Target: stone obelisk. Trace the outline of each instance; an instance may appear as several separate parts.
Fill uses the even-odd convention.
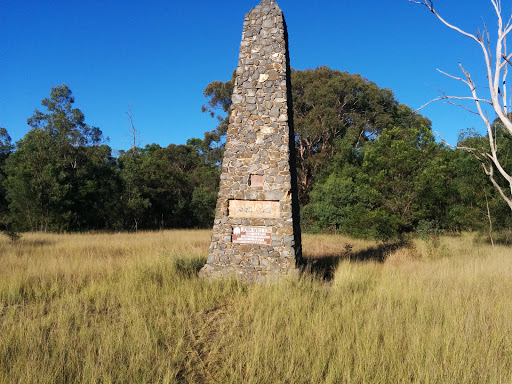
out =
[[[211,243],[207,263],[200,272],[200,276],[217,277],[235,276],[250,281],[263,281],[298,272],[301,261],[301,241],[296,173],[289,57],[286,24],[281,10],[274,0],[264,0],[245,16],[236,79],[232,96],[232,106],[227,134],[218,199]]]

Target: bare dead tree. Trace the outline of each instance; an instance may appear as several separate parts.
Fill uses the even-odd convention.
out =
[[[129,133],[130,135],[130,141],[126,140],[123,136],[123,140],[131,145],[131,151],[132,149],[131,156],[134,161],[137,155],[137,150],[140,146],[141,142],[141,135],[139,131],[135,127],[132,116],[130,105],[128,105],[128,110],[126,113],[129,119],[130,123]],[[138,232],[138,218],[136,214],[134,214],[134,227],[135,232]],[[129,202],[133,197],[134,192],[132,191],[132,187],[130,184],[128,187],[129,196],[128,198]],[[134,193],[137,194],[137,192]]]
[[[490,241],[493,248],[494,246],[494,241],[492,233],[492,219],[489,206],[489,202],[487,196],[485,196],[487,212],[487,217],[489,224],[489,230],[488,230]]]
[[[126,113],[127,117],[128,116],[130,123],[129,131],[130,137],[130,141],[129,141],[123,137],[121,138],[126,142],[128,142],[131,146],[132,152],[132,156],[134,156],[137,148],[140,146],[141,142],[142,141],[140,132],[136,129],[133,120],[130,105],[128,105],[128,110]]]
[[[497,35],[491,40],[491,36],[485,24],[483,30],[473,34],[467,32],[445,20],[435,9],[432,0],[409,0],[409,2],[423,5],[430,11],[446,26],[471,39],[480,46],[485,63],[485,71],[488,81],[488,98],[482,98],[479,94],[479,90],[468,71],[459,63],[463,76],[454,76],[439,70],[443,74],[467,85],[471,96],[456,96],[446,95],[443,91],[441,96],[423,105],[420,109],[437,100],[444,100],[451,104],[465,109],[470,112],[479,115],[486,127],[489,144],[489,151],[479,149],[459,146],[453,147],[470,153],[479,160],[485,173],[512,211],[512,170],[506,170],[502,167],[497,151],[498,145],[492,122],[485,106],[490,106],[504,126],[507,132],[512,136],[512,122],[510,112],[510,105],[507,101],[507,86],[508,66],[511,65],[512,53],[507,53],[507,46],[506,39],[512,28],[512,15],[505,25],[502,17],[501,0],[490,0],[494,8],[498,21]],[[476,110],[471,110],[460,103],[467,100],[474,101]],[[500,185],[496,179],[495,170],[505,179],[506,186]]]

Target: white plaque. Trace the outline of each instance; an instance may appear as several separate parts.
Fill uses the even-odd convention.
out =
[[[232,240],[233,243],[246,244],[269,245],[271,244],[272,227],[260,227],[240,226],[236,226],[238,227],[233,227]]]

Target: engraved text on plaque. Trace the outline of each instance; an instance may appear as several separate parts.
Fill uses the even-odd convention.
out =
[[[229,200],[229,217],[238,218],[280,218],[280,205],[279,201],[262,201],[240,200]]]
[[[254,227],[242,226],[240,227],[234,227],[232,235],[232,242],[242,244],[248,244],[271,245],[271,239],[272,227]]]

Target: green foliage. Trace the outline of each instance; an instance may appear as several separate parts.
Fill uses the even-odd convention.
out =
[[[448,194],[451,201],[450,206],[447,212],[446,226],[458,230],[483,230],[487,231],[489,228],[488,207],[491,214],[494,229],[500,231],[512,227],[512,218],[507,205],[482,169],[482,163],[474,156],[464,151],[452,151],[449,158],[450,170],[452,174],[451,187]],[[460,133],[458,146],[474,148],[483,151],[487,151],[489,146],[487,137],[482,136],[471,129]],[[512,154],[512,140],[505,136],[501,137],[502,133],[497,132],[500,142],[498,149],[504,167],[512,169],[512,162],[510,158]],[[499,176],[495,175],[498,182],[504,184]],[[499,130],[499,125],[495,128]]]
[[[425,233],[426,223],[436,223],[437,230],[449,230],[453,231],[470,230],[488,231],[492,230],[503,231],[512,226],[512,221],[507,206],[481,169],[481,163],[467,152],[450,150],[434,141],[429,122],[406,107],[400,104],[396,121],[401,125],[382,130],[376,139],[366,141],[361,151],[356,152],[360,164],[344,161],[342,156],[335,154],[335,161],[317,180],[310,195],[312,201],[303,208],[303,225],[307,231],[336,231],[360,237],[385,240],[407,232]],[[470,133],[463,136],[459,145],[485,149],[487,138]],[[512,145],[503,139],[500,151],[505,154],[512,150]],[[427,241],[438,254],[435,235],[429,235]]]
[[[58,230],[58,224],[68,211],[68,203],[63,199],[70,187],[65,181],[66,175],[59,166],[60,159],[57,153],[57,145],[48,132],[37,129],[29,131],[22,140],[18,141],[18,150],[8,158],[6,169],[8,177],[6,181],[7,195],[11,217],[14,225],[23,230],[44,230],[51,229]]]
[[[351,220],[354,208],[358,201],[355,184],[351,178],[343,177],[333,173],[322,183],[317,184],[311,193],[311,198],[312,202],[305,207],[303,211],[303,221],[304,225],[315,232],[319,231],[323,228],[331,228],[343,232],[351,227]]]
[[[5,183],[6,175],[4,169],[5,163],[7,159],[14,149],[11,139],[6,129],[0,127],[0,228],[5,227],[7,223],[6,224],[7,204],[6,196]]]
[[[10,155],[6,162],[5,170],[8,176],[5,182],[9,204],[9,219],[18,230],[45,230],[64,231],[111,227],[113,214],[111,206],[117,192],[115,161],[108,146],[100,144],[103,136],[98,128],[89,126],[85,123],[83,113],[78,109],[72,107],[74,100],[71,91],[66,85],[52,88],[50,98],[43,99],[42,104],[46,109],[45,114],[37,109],[27,121],[32,128],[18,143],[16,151]]]
[[[28,125],[33,129],[41,129],[49,134],[60,145],[66,150],[67,160],[73,161],[73,151],[82,146],[99,144],[102,140],[102,133],[100,129],[96,127],[91,127],[85,123],[85,116],[80,110],[72,107],[75,100],[69,87],[64,84],[62,86],[52,87],[50,94],[50,98],[43,99],[42,104],[46,109],[48,113],[44,113],[36,109],[33,116],[27,119]]]
[[[432,238],[436,237],[438,238],[441,233],[441,231],[439,227],[439,223],[433,220],[429,220],[423,219],[425,220],[420,220],[416,228],[416,232],[421,240],[427,241]]]
[[[292,71],[292,93],[294,104],[298,183],[302,208],[302,226],[305,231],[345,233],[357,237],[387,240],[408,232],[422,233],[425,223],[437,222],[440,230],[460,231],[468,230],[508,232],[512,226],[509,209],[481,168],[482,163],[468,153],[450,150],[434,141],[429,120],[397,102],[392,93],[361,77],[323,67],[314,70]],[[103,144],[102,131],[86,124],[84,114],[75,107],[71,90],[65,84],[51,89],[50,96],[42,101],[43,111],[36,110],[27,121],[31,129],[14,147],[6,129],[0,127],[0,230],[74,231],[112,229],[208,228],[214,218],[222,156],[234,79],[225,82],[215,81],[207,86],[203,94],[209,99],[202,109],[218,119],[219,125],[202,139],[192,138],[184,145],[134,147],[114,159],[109,146]],[[499,141],[498,152],[504,168],[512,168],[512,140],[497,120],[492,126]],[[461,135],[458,145],[489,151],[487,138],[470,131]],[[506,182],[497,175],[496,180],[506,190]]]
[[[374,140],[366,140],[360,151],[352,152],[356,157],[352,163],[346,161],[346,155],[336,154],[335,160],[325,173],[329,175],[318,181],[314,186],[310,196],[312,201],[304,208],[305,223],[315,223],[316,230],[334,228],[338,231],[359,237],[387,240],[402,233],[413,230],[419,220],[435,216],[443,210],[443,203],[437,199],[443,194],[443,178],[439,162],[435,161],[445,149],[436,143],[430,129],[430,122],[404,105],[400,105],[395,108],[394,117],[398,125],[381,129]]]
[[[0,161],[5,161],[5,160],[14,149],[14,144],[13,146],[11,138],[9,135],[6,128],[1,128],[0,126]]]
[[[311,194],[311,202],[303,208],[303,224],[306,231],[321,232],[327,230],[342,233],[361,238],[387,240],[395,236],[399,228],[399,221],[397,217],[392,215],[379,205],[382,196],[376,189],[347,177],[342,177],[331,173],[325,182],[315,184]]]
[[[180,257],[175,259],[174,260],[174,267],[176,271],[180,276],[190,278],[197,276],[201,268],[205,265],[206,261],[206,257]]]
[[[199,185],[193,190],[191,202],[191,207],[192,213],[194,218],[195,226],[199,228],[206,228],[212,225],[215,215],[214,209],[216,205],[217,199],[217,191],[211,189],[204,185]]]
[[[323,66],[314,70],[296,71],[292,72],[292,93],[294,109],[294,121],[298,159],[300,198],[302,204],[309,202],[309,193],[318,175],[328,167],[335,156],[351,162],[354,156],[354,150],[361,148],[365,141],[393,123],[393,116],[397,103],[391,90],[383,89],[359,75],[353,75]]]
[[[203,140],[194,138],[186,144],[194,145],[205,157],[211,163],[220,165],[223,156],[225,136],[229,125],[229,118],[228,113],[231,106],[231,99],[237,71],[233,71],[231,80],[224,82],[214,81],[206,86],[203,95],[209,99],[206,104],[202,106],[202,111],[209,113],[211,117],[217,119],[218,125],[214,130],[205,132]]]
[[[190,145],[176,145],[172,144],[165,148],[153,144],[141,149],[130,150],[119,158],[122,179],[125,187],[123,197],[123,209],[125,221],[125,227],[139,229],[207,227],[212,225],[218,185],[218,172],[215,166],[207,163],[197,150]]]
[[[305,205],[309,200],[309,193],[317,177],[327,168],[336,155],[352,162],[355,150],[360,149],[364,142],[384,128],[392,125],[397,103],[391,90],[381,88],[359,75],[353,75],[323,66],[314,70],[292,71],[291,76],[294,119],[300,202]],[[234,79],[226,82],[214,81],[205,88],[204,95],[210,98],[207,105],[202,110],[214,116],[214,110],[220,110],[219,124],[216,130],[206,133],[203,142],[196,139],[192,142],[216,161],[221,158],[222,146],[213,146],[214,143],[222,143],[229,122],[227,114],[231,105],[230,97],[234,86]]]
[[[16,243],[17,242],[21,239],[22,235],[19,233],[10,229],[7,229],[3,231],[3,234],[9,238],[12,243]]]
[[[412,230],[420,217],[429,213],[421,211],[428,210],[428,202],[421,198],[428,198],[429,194],[424,192],[427,185],[430,161],[434,156],[434,151],[438,148],[434,141],[429,126],[415,127],[395,127],[383,130],[380,136],[365,149],[362,171],[365,176],[360,176],[382,195],[381,205],[389,214],[395,216],[400,222],[400,231]]]
[[[121,154],[118,159],[112,158],[110,146],[102,144],[102,131],[86,124],[83,113],[72,106],[74,102],[71,91],[66,85],[52,88],[50,97],[43,100],[44,111],[36,110],[28,120],[31,130],[19,141],[15,153],[6,129],[0,129],[0,202],[1,226],[24,231],[79,231],[93,229],[139,229],[209,227],[213,221],[219,175],[215,161],[211,160],[210,152],[202,152],[202,140],[192,140],[190,145],[173,145],[163,148],[156,144],[147,145],[144,149],[135,147]]]

